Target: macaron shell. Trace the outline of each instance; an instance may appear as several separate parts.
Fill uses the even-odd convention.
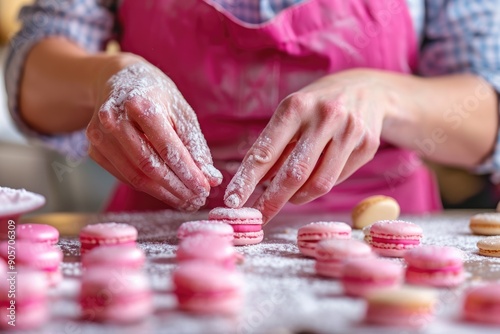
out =
[[[209,220],[238,220],[242,219],[247,220],[258,220],[262,221],[263,216],[259,210],[252,208],[247,207],[239,208],[234,208],[218,207],[211,210],[208,214]]]
[[[55,244],[58,242],[59,236],[59,231],[54,227],[49,225],[43,224],[20,224],[16,226],[16,240],[24,240],[32,242]]]
[[[493,213],[485,213],[477,214],[471,217],[469,225],[470,228],[473,233],[479,235],[500,235],[500,212],[495,212]]]
[[[343,222],[313,222],[303,226],[299,228],[297,236],[298,240],[320,240],[339,237],[340,238],[350,238],[352,229],[349,225]]]
[[[352,216],[353,228],[357,229],[361,229],[372,224],[377,221],[384,220],[394,220],[398,218],[400,213],[400,208],[398,203],[394,198],[381,195],[374,195],[363,200],[352,210]]]
[[[491,236],[493,237],[488,237],[478,241],[477,246],[479,250],[479,254],[484,256],[493,257],[500,257],[500,236]]]
[[[84,268],[98,266],[106,266],[114,268],[119,268],[138,269],[142,267],[146,260],[146,256],[142,250],[132,245],[116,245],[118,246],[100,247],[94,248],[82,256],[82,265]]]
[[[264,237],[264,233],[261,229],[261,231],[253,232],[238,233],[234,233],[234,237],[233,244],[236,246],[241,246],[258,244],[262,242]]]
[[[223,222],[207,220],[201,220],[197,221],[191,221],[185,222],[178,228],[177,233],[177,238],[182,239],[192,235],[199,234],[212,234],[216,235],[232,240],[234,231],[231,225]]]

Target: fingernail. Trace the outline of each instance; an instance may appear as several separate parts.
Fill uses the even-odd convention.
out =
[[[199,197],[208,197],[210,192],[205,188],[201,186],[200,186],[196,188],[197,195],[199,195]]]
[[[224,202],[226,205],[227,206],[231,208],[237,208],[240,206],[241,202],[241,201],[240,197],[236,194],[232,194],[226,198]]]
[[[210,165],[204,165],[203,168],[202,168],[205,173],[208,174],[210,178],[215,179],[222,181],[223,177],[222,173],[212,165],[208,164]]]
[[[192,205],[199,207],[205,205],[206,201],[206,197],[197,197],[190,201]]]

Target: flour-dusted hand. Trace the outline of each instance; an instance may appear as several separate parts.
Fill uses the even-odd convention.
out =
[[[266,223],[289,201],[296,204],[306,203],[329,192],[333,186],[343,181],[363,165],[373,158],[379,146],[384,116],[388,112],[393,108],[393,96],[387,88],[361,70],[352,70],[323,78],[284,99],[279,106],[265,129],[246,155],[238,171],[226,189],[225,204],[231,207],[241,207],[248,199],[258,183],[271,178],[270,184],[253,206],[262,211]]]
[[[190,211],[199,209],[204,204],[212,186],[218,185],[222,180],[222,175],[213,165],[211,155],[195,114],[171,80],[157,68],[145,62],[137,62],[122,69],[111,77],[106,83],[102,103],[96,110],[87,128],[87,136],[90,142],[89,155],[98,163],[122,181],[163,201],[172,207]]]

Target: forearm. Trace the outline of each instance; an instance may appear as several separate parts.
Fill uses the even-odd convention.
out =
[[[426,158],[440,163],[470,168],[476,166],[484,160],[493,150],[498,128],[498,97],[493,88],[486,82],[480,78],[469,74],[451,75],[432,78],[422,78],[389,73],[381,73],[381,79],[389,83],[395,93],[397,107],[387,113],[384,119],[382,134],[383,139],[396,145],[418,151]]]
[[[98,97],[98,85],[113,73],[135,60],[134,56],[126,55],[90,54],[66,39],[54,37],[41,41],[32,49],[27,58],[21,82],[19,102],[21,116],[28,125],[39,132],[47,134],[62,133],[78,130],[84,128],[90,120],[94,111]]]

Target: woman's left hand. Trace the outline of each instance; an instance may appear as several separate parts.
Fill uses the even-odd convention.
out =
[[[253,206],[261,211],[266,222],[276,215],[288,201],[297,204],[307,203],[329,192],[335,185],[340,183],[373,158],[379,146],[384,117],[396,109],[397,95],[377,79],[376,72],[368,70],[351,70],[326,76],[284,99],[275,112],[267,126],[245,156],[239,169],[227,188],[225,196],[225,204],[230,207],[240,207],[246,202],[258,184],[270,178],[270,184]]]

